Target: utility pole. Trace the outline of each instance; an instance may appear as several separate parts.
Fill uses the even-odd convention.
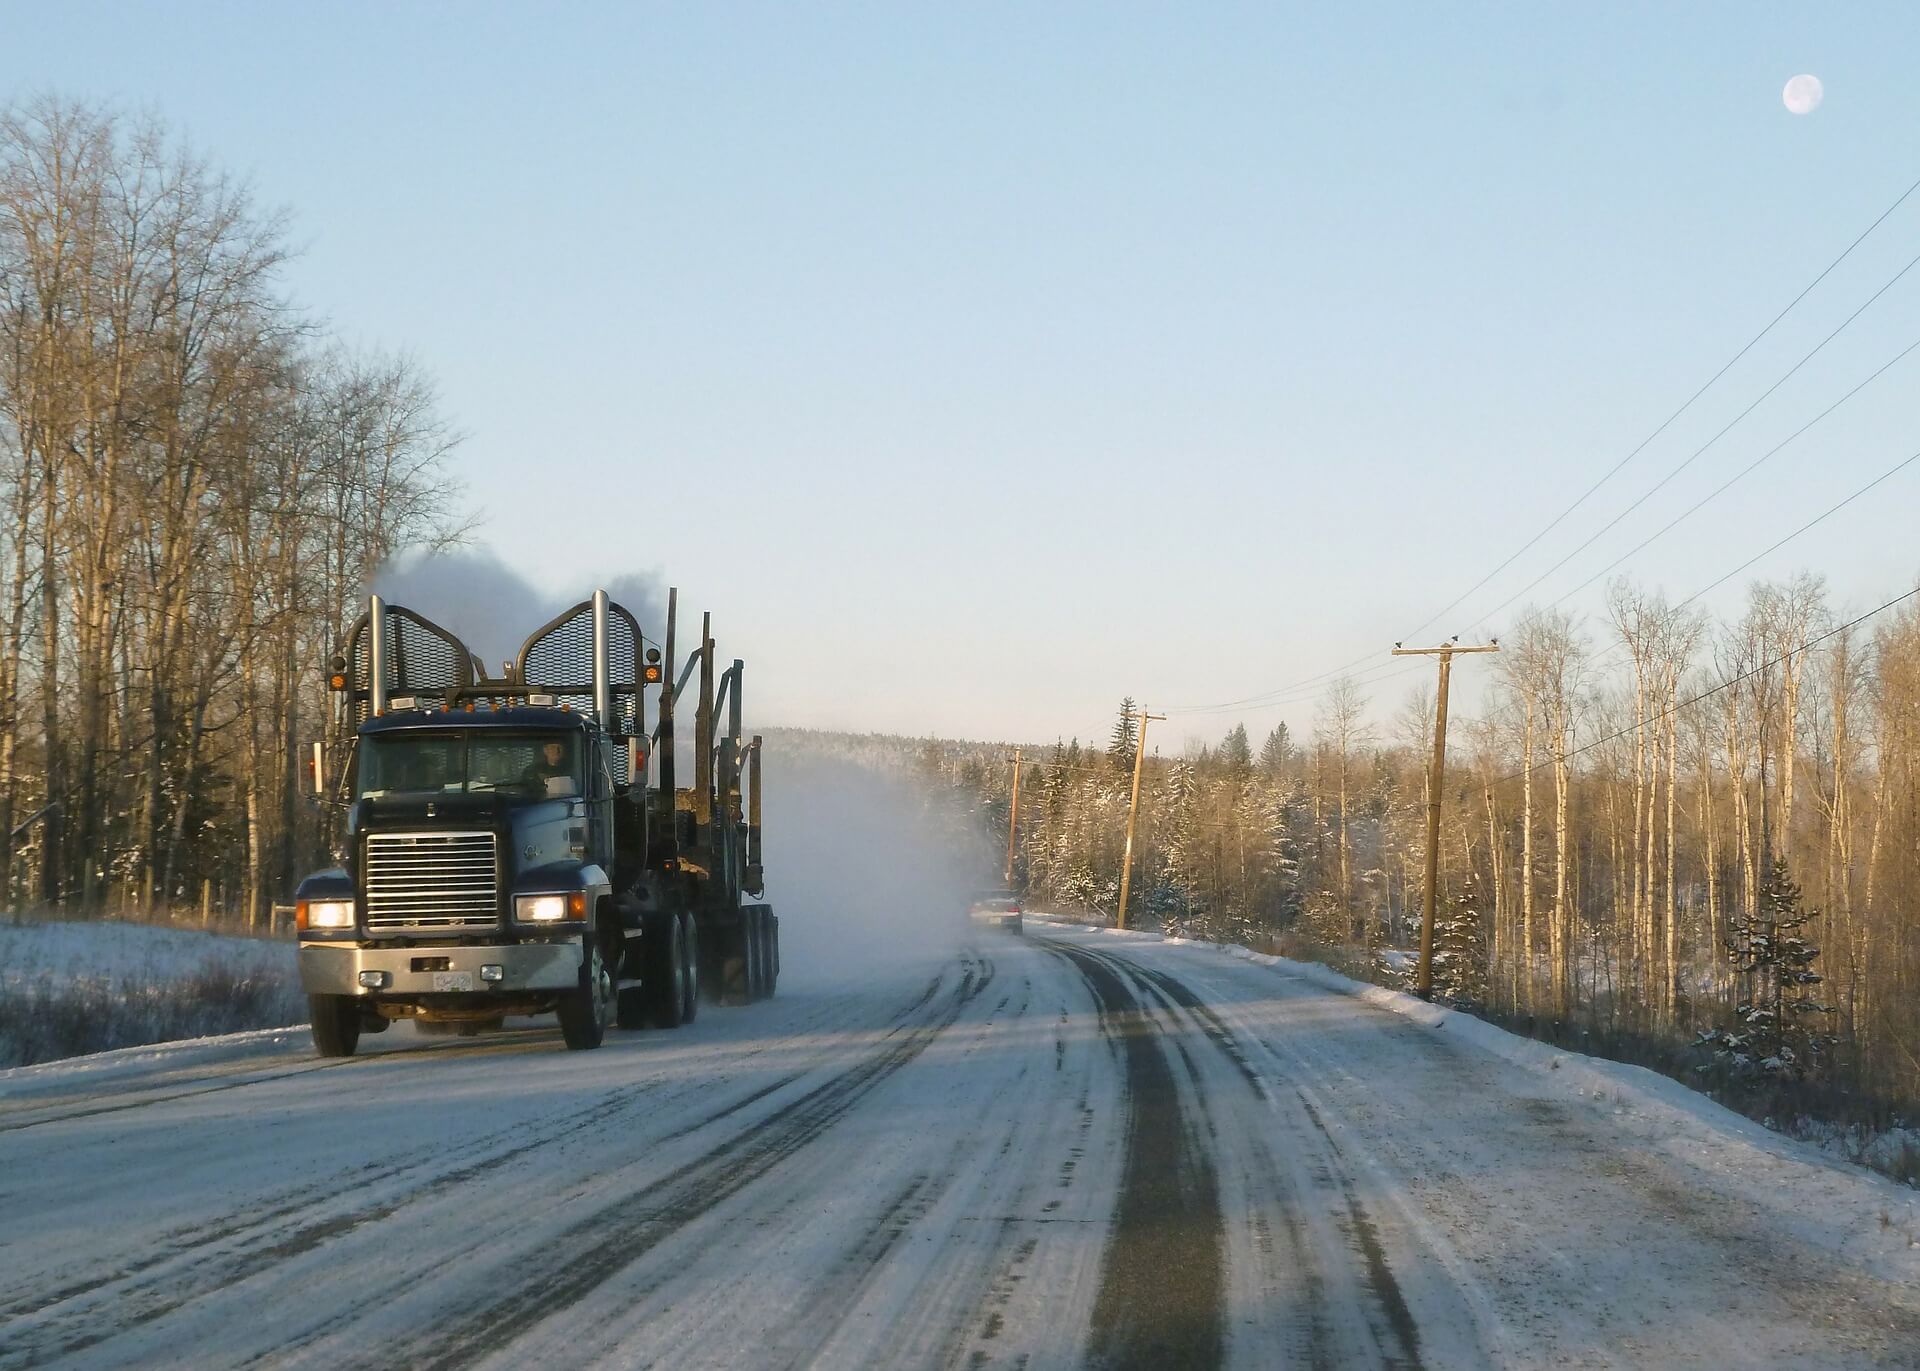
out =
[[[1018,814],[1022,752],[1017,748],[1011,759],[1013,767],[1009,834],[1003,883],[1011,891],[1013,883]]]
[[[1425,858],[1425,883],[1420,952],[1417,965],[1415,992],[1422,1000],[1430,1000],[1432,992],[1432,961],[1436,916],[1440,830],[1451,660],[1454,654],[1498,652],[1497,639],[1485,645],[1459,646],[1456,639],[1437,647],[1406,649],[1396,642],[1391,655],[1430,655],[1439,657],[1439,671],[1434,742],[1428,789],[1427,842]]]
[[[1123,857],[1123,867],[1116,926],[1121,929],[1127,928],[1127,910],[1132,859],[1145,740],[1148,722],[1153,720],[1164,721],[1164,716],[1138,711],[1128,715],[1139,720],[1140,726],[1136,741],[1136,756]]]

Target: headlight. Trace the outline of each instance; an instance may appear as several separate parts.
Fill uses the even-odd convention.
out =
[[[515,916],[518,921],[526,923],[555,922],[584,919],[586,914],[586,897],[582,891],[569,894],[518,895],[515,900]]]
[[[321,901],[299,901],[296,907],[296,924],[299,929],[345,929],[353,927],[355,916],[355,906],[353,900],[325,900]]]

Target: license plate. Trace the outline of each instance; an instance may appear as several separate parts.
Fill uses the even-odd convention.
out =
[[[432,972],[434,992],[448,992],[471,991],[475,988],[474,974],[469,971]]]

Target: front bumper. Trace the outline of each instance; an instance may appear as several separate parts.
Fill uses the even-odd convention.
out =
[[[298,966],[305,993],[389,998],[448,993],[446,973],[470,973],[471,993],[510,995],[518,992],[568,990],[578,987],[583,953],[580,938],[548,943],[489,946],[364,948],[338,944],[302,943],[298,950]],[[357,982],[360,971],[386,971],[390,983],[376,991],[364,988]],[[504,976],[497,982],[482,982],[479,975],[482,965],[500,965]],[[422,962],[434,962],[434,969],[415,969]]]

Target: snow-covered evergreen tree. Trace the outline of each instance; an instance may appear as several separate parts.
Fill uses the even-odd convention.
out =
[[[1155,886],[1156,896],[1149,906],[1161,919],[1164,931],[1171,933],[1176,931],[1180,921],[1190,919],[1194,911],[1193,889],[1193,862],[1198,840],[1198,784],[1195,769],[1189,762],[1182,761],[1174,764],[1167,781],[1167,804],[1169,830]]]
[[[1462,1008],[1474,1008],[1488,1003],[1487,951],[1487,923],[1482,895],[1475,877],[1469,873],[1460,892],[1444,911],[1437,911],[1432,976],[1436,997]]]
[[[1729,920],[1728,951],[1745,992],[1734,1012],[1740,1027],[1718,1029],[1702,1034],[1702,1041],[1735,1070],[1801,1080],[1814,1073],[1834,1039],[1819,1025],[1818,1016],[1833,1014],[1834,1008],[1819,1001],[1814,990],[1824,979],[1812,969],[1820,951],[1799,933],[1818,917],[1818,912],[1801,909],[1801,887],[1791,879],[1784,858],[1775,857],[1762,880],[1755,909],[1733,913]]]
[[[1236,782],[1243,782],[1251,773],[1253,760],[1248,735],[1244,724],[1238,724],[1223,740],[1218,756],[1218,763],[1226,779]]]
[[[1278,779],[1283,775],[1295,752],[1287,725],[1282,721],[1270,731],[1261,750],[1259,758],[1259,767],[1263,774],[1272,779]]]
[[[1131,696],[1123,698],[1119,717],[1115,724],[1107,750],[1108,758],[1118,770],[1130,774],[1134,765],[1138,724],[1135,702]]]

